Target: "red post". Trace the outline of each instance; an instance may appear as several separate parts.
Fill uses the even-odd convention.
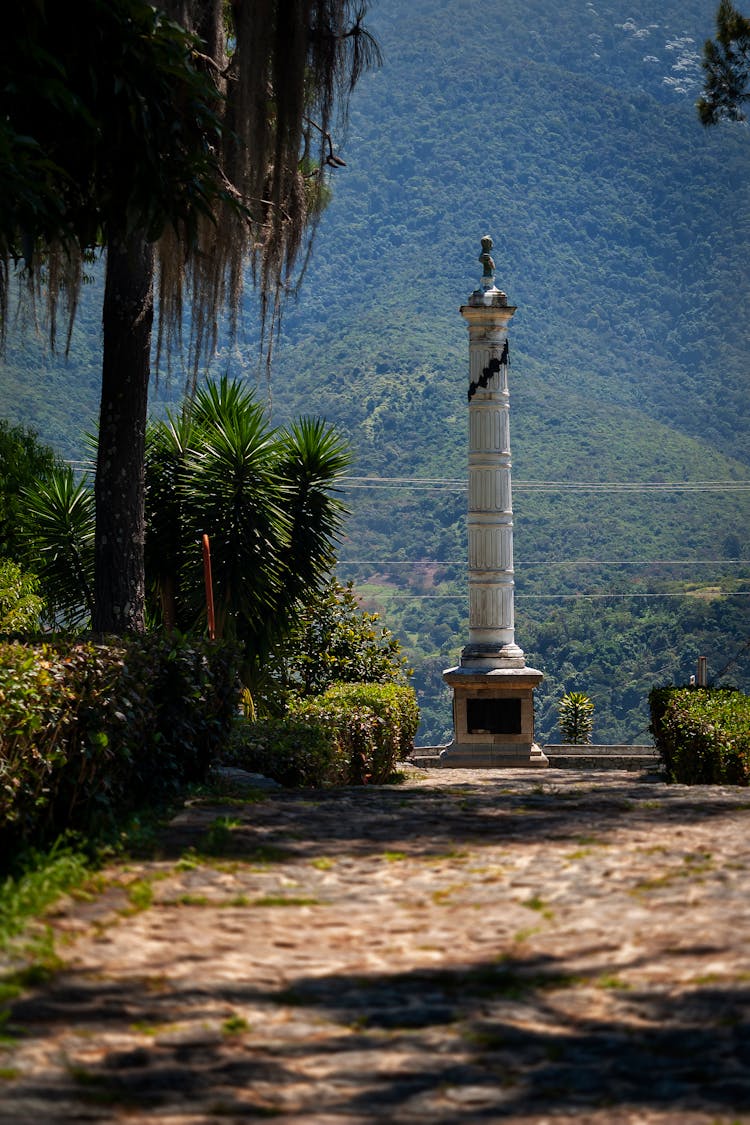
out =
[[[215,623],[213,593],[211,565],[210,546],[209,536],[205,533],[202,538],[202,545],[206,600],[208,631],[209,640],[215,640]]]

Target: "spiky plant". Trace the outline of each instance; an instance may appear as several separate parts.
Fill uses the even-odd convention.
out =
[[[217,631],[237,637],[245,645],[248,673],[295,622],[302,602],[327,578],[334,561],[334,551],[345,509],[335,494],[338,481],[349,463],[349,453],[335,429],[317,419],[303,418],[283,430],[273,430],[263,409],[243,383],[225,379],[202,386],[180,416],[152,426],[147,443],[147,573],[153,592],[159,596],[164,624],[188,628],[204,620],[205,607],[199,545],[203,533],[210,537]]]
[[[70,467],[55,466],[48,479],[24,490],[26,504],[25,525],[29,533],[28,556],[38,574],[43,591],[56,619],[63,624],[73,626],[81,625],[90,620],[93,609],[93,583],[94,507],[93,496],[86,476],[76,482]]]
[[[217,632],[240,636],[256,649],[270,626],[281,590],[282,555],[289,541],[291,525],[282,483],[276,470],[277,456],[275,431],[271,429],[263,409],[244,388],[225,379],[200,390],[195,400],[193,438],[186,458],[183,491],[185,516],[184,537],[189,543],[197,543],[204,532],[210,536]],[[192,591],[193,611],[198,611],[202,603],[201,583],[184,573],[183,588]]]
[[[563,742],[573,744],[587,744],[591,742],[593,723],[594,704],[588,696],[581,692],[569,692],[563,696],[558,705],[559,723]]]
[[[346,509],[335,495],[336,485],[352,461],[348,448],[334,427],[317,418],[305,417],[293,423],[282,433],[279,448],[278,471],[288,499],[288,512],[291,524],[288,550],[285,555],[283,580],[285,599],[291,607],[303,595],[310,596],[328,577],[335,561],[334,549]]]

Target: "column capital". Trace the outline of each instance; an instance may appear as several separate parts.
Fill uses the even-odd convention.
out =
[[[507,305],[507,297],[504,303],[496,302],[483,302],[475,304],[471,301],[467,304],[460,306],[460,314],[467,322],[470,327],[506,327],[509,323],[517,310],[517,306]],[[504,298],[506,294],[501,294]]]

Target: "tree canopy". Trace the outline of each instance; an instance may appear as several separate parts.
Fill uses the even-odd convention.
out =
[[[750,19],[743,16],[730,0],[721,0],[716,16],[717,30],[716,38],[707,40],[704,46],[702,65],[705,73],[704,93],[697,103],[698,112],[702,123],[706,126],[716,124],[721,120],[744,121],[748,118],[743,107],[750,101]]]
[[[74,303],[81,254],[139,231],[159,248],[161,323],[171,341],[180,333],[186,283],[193,305],[197,352],[212,345],[215,317],[227,307],[236,312],[248,260],[252,261],[265,308],[271,293],[276,307],[290,279],[309,221],[320,204],[322,170],[344,163],[334,153],[329,131],[337,109],[345,116],[346,100],[364,68],[378,60],[378,48],[362,24],[366,5],[348,0],[238,0],[229,7],[218,0],[165,0],[156,8],[144,0],[76,0],[63,6],[39,2],[13,6],[7,15],[0,55],[0,261],[3,265],[0,331],[5,331],[8,267],[46,262],[52,330],[61,283]]]
[[[74,303],[82,254],[138,227],[152,240],[161,236],[168,225],[186,241],[194,242],[199,215],[208,217],[219,201],[231,201],[231,193],[222,179],[216,146],[220,132],[221,99],[217,88],[198,67],[196,38],[143,0],[76,0],[72,6],[36,3],[14,5],[7,14],[0,58],[0,253],[3,264],[3,299],[7,297],[8,265],[22,262],[30,276],[46,279],[53,334],[58,292],[62,284]],[[8,317],[3,303],[0,327],[5,332]]]
[[[213,349],[220,313],[236,323],[247,263],[259,288],[261,324],[276,318],[324,193],[322,177],[327,166],[340,166],[329,132],[336,109],[345,116],[347,98],[364,67],[377,59],[377,47],[363,26],[365,3],[346,0],[164,0],[158,9],[141,0],[76,0],[63,6],[36,2],[17,6],[8,18],[0,61],[0,224],[0,333],[7,324],[8,269],[20,261],[38,286],[40,254],[46,264],[48,308],[53,342],[59,292],[67,294],[70,327],[76,306],[82,257],[95,246],[107,246],[98,460],[95,491],[94,629],[114,633],[144,631],[144,459],[152,325],[158,288],[159,342],[170,352],[181,337],[184,304],[189,299],[193,366]]]

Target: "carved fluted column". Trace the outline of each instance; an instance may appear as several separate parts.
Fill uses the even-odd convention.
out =
[[[444,678],[454,691],[454,741],[439,756],[443,766],[546,766],[547,760],[533,740],[533,691],[543,678],[542,673],[526,666],[523,650],[515,643],[513,529],[508,368],[508,327],[517,307],[508,304],[506,295],[495,286],[491,237],[482,238],[483,273],[480,284],[460,311],[469,328],[469,404],[468,509],[469,639],[462,651],[460,666],[445,671]]]
[[[508,326],[516,309],[508,304],[505,294],[493,287],[476,292],[460,312],[468,324],[470,365],[468,492],[469,642],[462,653],[462,663],[470,662],[477,666],[493,666],[499,658],[515,667],[523,667],[523,651],[515,644],[514,625],[513,528],[507,346]]]

